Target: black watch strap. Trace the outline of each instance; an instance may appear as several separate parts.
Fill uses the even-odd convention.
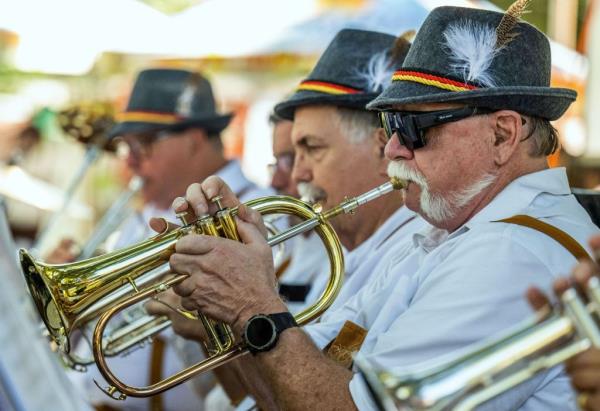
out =
[[[284,312],[280,313],[270,314],[266,315],[275,323],[277,333],[279,334],[286,329],[298,326],[293,315],[289,312]]]
[[[271,314],[258,314],[250,318],[246,324],[244,331],[243,338],[249,351],[253,354],[268,351],[275,347],[277,343],[280,334],[286,329],[298,326],[292,314],[287,312]]]

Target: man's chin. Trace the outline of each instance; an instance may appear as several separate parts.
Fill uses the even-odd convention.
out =
[[[404,203],[407,207],[413,211],[418,212],[420,209],[420,203],[421,189],[419,185],[409,180],[407,183],[406,187],[402,189],[403,199],[404,199]]]

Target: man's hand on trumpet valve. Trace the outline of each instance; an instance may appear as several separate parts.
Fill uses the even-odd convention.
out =
[[[268,314],[287,310],[285,305],[278,296],[272,258],[272,252],[265,239],[266,232],[260,213],[242,205],[225,183],[219,177],[210,177],[201,184],[194,184],[188,187],[185,198],[178,198],[172,203],[176,213],[193,211],[194,216],[186,221],[193,221],[196,215],[214,214],[219,208],[210,201],[218,196],[222,207],[240,207],[236,220],[238,232],[242,242],[233,241],[218,237],[191,234],[181,238],[176,245],[176,251],[170,258],[171,269],[176,273],[189,274],[188,278],[173,288],[176,294],[182,297],[181,304],[186,310],[197,310],[213,318],[230,324],[236,333],[240,334],[248,319],[258,313]],[[153,226],[156,230],[158,224],[154,221]]]
[[[582,410],[600,411],[600,350],[592,348],[566,361],[565,367],[571,378],[573,387],[578,391],[578,404]],[[590,279],[595,275],[600,275],[600,270],[598,264],[590,261],[582,261],[573,269],[571,277],[567,278],[560,278],[554,282],[554,292],[558,297],[570,287],[574,287],[580,290],[585,290]],[[548,299],[538,288],[532,288],[527,291],[527,296],[531,305],[536,309],[540,309],[550,304]],[[595,236],[590,239],[590,245],[593,250],[597,261],[600,256],[600,236]]]

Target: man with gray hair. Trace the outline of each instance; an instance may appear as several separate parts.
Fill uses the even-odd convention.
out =
[[[339,32],[325,51],[308,77],[299,84],[294,94],[275,107],[275,113],[283,119],[293,120],[292,137],[295,154],[292,178],[297,184],[301,196],[328,209],[342,202],[344,198],[359,195],[388,180],[386,173],[388,162],[383,155],[385,141],[376,114],[365,109],[366,104],[388,85],[393,69],[400,66],[410,45],[405,39],[377,32],[345,29]],[[345,284],[332,309],[340,305],[358,291],[368,280],[372,262],[381,259],[390,247],[402,239],[409,237],[424,224],[413,212],[404,207],[400,196],[391,194],[360,209],[356,215],[341,216],[330,221],[346,251],[345,259],[346,275]],[[316,279],[307,297],[307,302],[315,301],[323,290],[328,278],[323,275]]]

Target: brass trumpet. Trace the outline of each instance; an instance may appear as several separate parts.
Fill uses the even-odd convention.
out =
[[[110,386],[102,390],[113,398],[123,400],[126,396],[143,397],[158,394],[184,382],[199,373],[213,369],[248,351],[235,340],[229,326],[210,319],[200,314],[198,318],[206,329],[209,338],[207,359],[160,382],[147,387],[130,387],[119,380],[110,370],[105,359],[107,343],[104,339],[106,325],[113,317],[124,309],[164,291],[185,279],[188,275],[176,275],[164,281],[151,283],[159,276],[151,274],[158,272],[162,275],[168,267],[168,260],[178,239],[192,233],[221,236],[239,241],[235,220],[238,208],[222,208],[213,216],[205,216],[191,223],[184,222],[183,226],[172,231],[162,233],[148,240],[108,254],[69,264],[47,265],[33,260],[26,250],[20,250],[20,262],[28,287],[40,314],[52,338],[65,354],[70,351],[69,336],[74,329],[101,314],[94,331],[92,345],[95,360],[98,368]],[[303,222],[270,238],[268,242],[271,247],[314,228],[326,247],[330,262],[330,276],[328,284],[318,301],[295,317],[300,326],[319,317],[333,302],[341,287],[344,271],[342,250],[337,236],[327,220],[338,215],[352,213],[359,206],[404,185],[401,180],[393,180],[357,197],[347,200],[330,210],[323,212],[317,207],[291,197],[279,196],[266,197],[250,201],[245,204],[263,215],[276,214],[286,214],[298,216]],[[143,286],[139,280],[145,280],[152,284]]]
[[[587,293],[588,305],[584,303],[575,289],[571,288],[562,294],[560,306],[538,312],[535,318],[500,337],[478,344],[466,353],[445,361],[439,361],[418,371],[397,373],[376,370],[363,358],[357,358],[356,362],[381,410],[389,411],[446,410],[465,411],[470,410],[546,370],[592,347],[600,348],[600,332],[598,328],[600,317],[600,281],[594,277],[588,282]]]

